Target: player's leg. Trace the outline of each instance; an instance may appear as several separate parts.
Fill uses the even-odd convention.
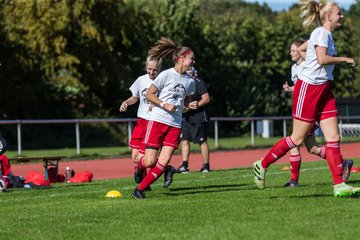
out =
[[[290,150],[290,170],[291,174],[290,181],[283,186],[286,187],[296,187],[299,185],[298,181],[300,173],[301,162],[301,158],[300,149],[301,148],[297,147]]]

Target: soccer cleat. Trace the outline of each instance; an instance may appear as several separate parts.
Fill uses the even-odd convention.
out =
[[[253,163],[254,172],[254,176],[255,182],[258,188],[263,189],[265,189],[265,177],[266,169],[263,168],[261,164],[261,160],[259,160]]]
[[[294,180],[291,180],[282,187],[298,187],[299,185],[298,181]]]
[[[333,195],[337,197],[349,197],[356,196],[360,195],[360,188],[353,187],[348,185],[343,182],[342,183],[335,185],[334,184],[334,188]]]
[[[139,167],[139,163],[135,170],[134,175],[134,179],[137,184],[141,183],[141,182],[146,174],[145,175],[146,170],[140,170]]]
[[[342,163],[343,172],[342,179],[345,182],[347,182],[350,176],[351,169],[353,165],[353,161],[349,159],[348,160],[344,159]]]
[[[132,194],[132,197],[136,199],[144,199],[145,197],[144,191],[139,190],[136,188]]]
[[[175,171],[178,173],[189,173],[189,168],[187,168],[182,165]]]
[[[176,171],[176,169],[170,165],[169,165],[167,169],[165,170],[164,175],[164,183],[163,187],[165,188],[169,187],[173,180],[173,176]]]
[[[205,166],[203,166],[200,170],[200,172],[205,173],[211,172],[210,168]]]
[[[5,182],[6,181],[1,179],[0,182],[0,192],[6,192],[7,191],[7,187]]]

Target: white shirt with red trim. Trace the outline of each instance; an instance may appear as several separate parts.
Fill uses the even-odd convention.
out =
[[[181,128],[182,118],[182,112],[184,104],[185,97],[190,95],[194,93],[195,89],[195,83],[193,79],[188,76],[184,74],[179,74],[174,68],[170,68],[160,73],[152,83],[158,90],[157,95],[159,99],[165,103],[169,103],[173,104],[177,107],[175,112],[169,112],[159,106],[155,106],[152,110],[150,120],[160,122],[173,127]]]
[[[132,95],[138,98],[139,98],[139,105],[137,113],[137,117],[142,118],[146,120],[149,120],[150,116],[150,103],[146,98],[146,96],[147,92],[153,81],[149,78],[148,73],[137,78],[135,82],[130,86],[132,87],[129,88],[132,93]]]
[[[310,84],[319,85],[323,84],[329,80],[333,80],[334,78],[333,73],[334,65],[320,65],[317,60],[317,56],[316,54],[315,47],[318,46],[327,48],[326,54],[330,56],[336,56],[337,53],[332,33],[328,31],[322,27],[317,27],[311,34],[310,38],[308,41],[306,52],[306,57],[303,68],[302,72],[300,75],[300,79]]]

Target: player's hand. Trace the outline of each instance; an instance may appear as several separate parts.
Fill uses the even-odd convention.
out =
[[[174,104],[166,103],[164,105],[164,109],[170,112],[175,112],[177,108]]]
[[[188,107],[189,109],[193,109],[194,110],[198,108],[198,101],[192,101],[194,102],[190,102]]]
[[[285,82],[285,84],[283,84],[283,90],[286,92],[290,92],[291,90],[290,89],[290,85],[289,87],[288,82]]]
[[[123,102],[122,103],[119,109],[120,112],[125,112],[127,110],[127,106],[128,106],[126,102],[125,101]]]
[[[346,63],[347,63],[351,66],[353,67],[357,64],[356,63],[355,59],[351,58],[346,58]]]

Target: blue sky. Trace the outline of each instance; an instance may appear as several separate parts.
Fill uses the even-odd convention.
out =
[[[246,2],[258,2],[259,4],[263,4],[265,1],[269,7],[275,11],[287,10],[292,4],[300,2],[297,0],[243,0]],[[349,9],[350,5],[354,4],[357,1],[355,0],[338,0],[334,2],[338,2],[340,6],[341,7],[347,10]]]

